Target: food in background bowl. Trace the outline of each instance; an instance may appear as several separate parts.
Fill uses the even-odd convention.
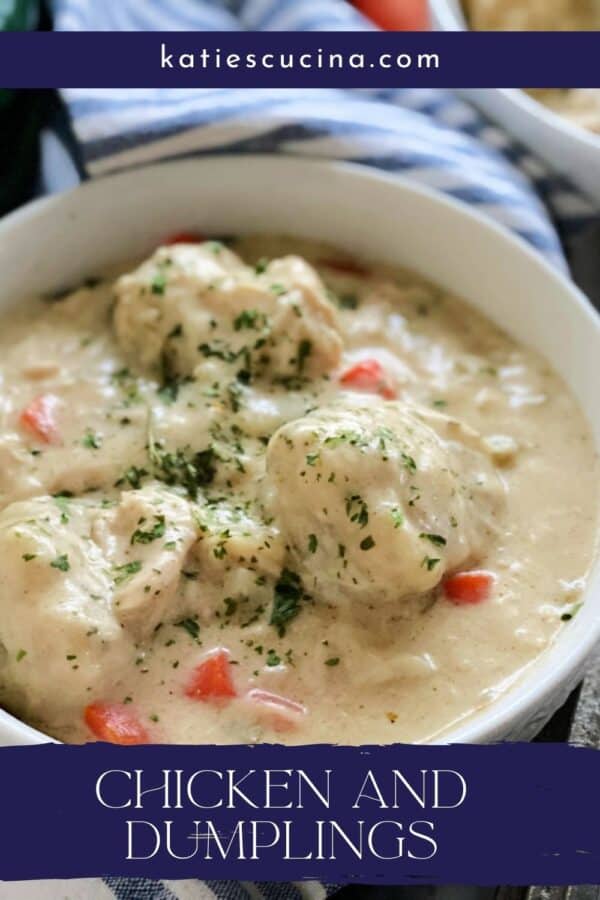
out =
[[[465,12],[472,27],[478,30],[533,30],[544,31],[595,30],[600,28],[600,3],[596,0],[462,0]]]
[[[569,30],[600,30],[600,2],[596,0],[463,0],[463,6],[470,26],[476,30],[505,30],[509,31],[530,30],[534,31]],[[578,126],[596,133],[600,133],[600,89],[550,89],[527,91],[533,98],[554,112]]]
[[[276,740],[288,743],[421,741],[440,734],[504,692],[574,616],[594,553],[598,514],[598,469],[592,436],[570,392],[545,361],[506,336],[479,313],[413,273],[349,256],[324,245],[272,236],[220,241],[177,235],[147,259],[63,296],[39,300],[3,316],[1,369],[4,385],[0,439],[0,549],[5,562],[0,589],[0,691],[6,707],[44,731],[67,741],[227,743]]]

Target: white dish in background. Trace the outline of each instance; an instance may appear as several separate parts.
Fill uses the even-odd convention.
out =
[[[555,170],[569,178],[596,203],[600,204],[600,136],[574,125],[567,119],[555,113],[518,88],[478,89],[461,89],[458,93],[496,121],[551,166]],[[460,31],[468,28],[459,0],[429,0],[434,24],[439,30]]]
[[[568,384],[590,422],[596,446],[600,449],[600,320],[582,294],[526,244],[465,205],[404,180],[355,165],[277,157],[239,156],[183,160],[131,171],[83,185],[67,193],[32,203],[0,222],[0,309],[6,310],[26,294],[54,291],[76,283],[113,263],[150,252],[167,233],[186,230],[217,234],[269,231],[328,241],[358,255],[412,268],[465,299],[512,335],[544,355]],[[478,713],[444,734],[444,741],[478,742],[532,737],[564,701],[581,676],[588,657],[600,635],[600,566],[597,561],[584,593],[581,611],[507,692]],[[39,743],[50,739],[0,709],[0,744]]]

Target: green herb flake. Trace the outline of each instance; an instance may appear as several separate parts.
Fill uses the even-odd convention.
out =
[[[401,509],[395,506],[390,512],[392,520],[394,524],[394,529],[398,529],[404,525],[404,515]]]
[[[401,452],[401,458],[404,466],[408,471],[413,472],[417,472],[417,466],[415,461],[413,457],[405,452]]]
[[[325,665],[330,667],[334,667],[338,665],[340,661],[340,657],[332,657],[325,660]]]
[[[71,499],[71,495],[67,493],[60,493],[53,496],[54,503],[60,511],[60,520],[61,524],[66,524],[70,521],[69,508],[69,500]]]
[[[148,530],[136,529],[132,535],[130,540],[130,544],[147,544],[164,536],[166,528],[166,523],[164,515],[155,516],[155,521],[151,529]]]
[[[307,339],[302,339],[298,345],[297,364],[298,371],[301,372],[304,370],[305,363],[312,352],[312,342]]]
[[[438,558],[432,558],[426,555],[423,559],[421,563],[421,567],[427,569],[427,571],[432,571],[441,560]]]
[[[27,654],[27,651],[23,649],[19,649],[16,655],[16,661],[19,662],[23,660]]]
[[[121,585],[136,574],[142,569],[142,562],[139,560],[135,560],[113,568],[114,576],[114,582],[116,586]]]
[[[165,291],[167,281],[165,273],[159,271],[154,277],[151,283],[151,292],[156,295],[163,295]]]
[[[255,330],[266,325],[266,316],[258,310],[243,310],[234,320],[234,327],[235,331],[239,331],[243,329],[253,329]]]
[[[67,554],[61,554],[54,559],[50,562],[50,566],[57,569],[62,572],[66,572],[70,570],[70,565],[69,560]]]
[[[315,534],[311,533],[308,537],[308,550],[312,555],[316,552],[318,545],[318,540]]]
[[[280,665],[281,659],[273,649],[269,649],[265,661],[267,666],[272,667]]]
[[[301,609],[301,602],[309,598],[304,591],[300,575],[284,567],[274,587],[274,595],[269,624],[276,627],[280,637],[284,636],[287,626],[299,613]]]
[[[200,632],[200,626],[197,620],[191,617],[187,617],[175,623],[175,626],[182,628],[195,640],[197,640]]]
[[[341,309],[350,310],[355,310],[358,308],[359,302],[358,296],[354,293],[345,293],[340,296],[338,300],[338,304]]]
[[[436,546],[444,546],[447,544],[447,540],[442,536],[438,534],[432,533],[427,533],[423,532],[418,536],[422,539],[427,540]]]
[[[345,510],[346,508],[346,513],[351,522],[358,524],[361,529],[367,526],[369,519],[369,514],[367,505],[360,495],[353,495],[346,499]]]
[[[371,549],[375,546],[375,542],[371,534],[361,541],[359,546],[361,550],[366,551]]]
[[[90,449],[100,449],[102,445],[102,440],[101,436],[94,433],[90,430],[88,430],[83,438],[81,442],[83,447]]]

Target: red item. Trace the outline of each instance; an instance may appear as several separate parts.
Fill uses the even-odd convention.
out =
[[[496,577],[490,572],[483,570],[472,570],[457,573],[447,578],[443,584],[444,591],[449,600],[458,605],[468,605],[477,604],[489,598]]]
[[[181,232],[170,235],[163,240],[163,245],[170,245],[182,243],[201,243],[205,241],[205,238],[201,235],[197,233],[185,232]]]
[[[47,394],[35,398],[21,413],[19,419],[20,424],[40,440],[49,444],[57,442],[59,437],[55,414],[59,401],[55,395]]]
[[[417,31],[430,30],[431,24],[427,0],[354,0],[354,5],[367,17],[384,30]]]
[[[395,399],[396,391],[390,382],[381,364],[375,359],[366,359],[357,363],[340,376],[340,382],[344,385],[356,390],[378,394],[386,399]]]
[[[149,735],[134,713],[124,704],[117,704],[97,702],[86,707],[84,714],[85,723],[93,734],[100,740],[122,745],[132,745],[149,743]]]
[[[206,701],[217,700],[235,697],[237,694],[231,672],[231,665],[229,661],[229,652],[223,648],[217,648],[194,669],[190,680],[185,689],[186,696],[194,699]]]

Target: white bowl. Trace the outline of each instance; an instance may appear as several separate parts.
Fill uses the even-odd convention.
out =
[[[594,201],[600,204],[600,136],[577,126],[535,100],[523,91],[516,89],[469,89],[460,89],[458,93],[500,124],[555,170],[566,176]],[[459,0],[430,0],[433,22],[439,30],[466,30],[468,26]]]
[[[355,165],[277,157],[235,156],[178,161],[126,172],[29,205],[0,223],[0,309],[7,309],[26,293],[51,291],[74,284],[113,262],[149,252],[169,232],[191,230],[212,234],[270,231],[326,240],[358,254],[413,268],[469,301],[516,338],[539,350],[565,378],[586,414],[600,448],[600,319],[580,292],[519,239],[466,206],[399,177],[386,175]],[[444,741],[480,741],[532,737],[566,698],[581,676],[585,662],[600,635],[600,568],[597,564],[587,587],[581,611],[560,633],[555,643],[524,674],[514,687],[477,715],[444,735]],[[49,739],[0,710],[0,743],[19,744]]]

